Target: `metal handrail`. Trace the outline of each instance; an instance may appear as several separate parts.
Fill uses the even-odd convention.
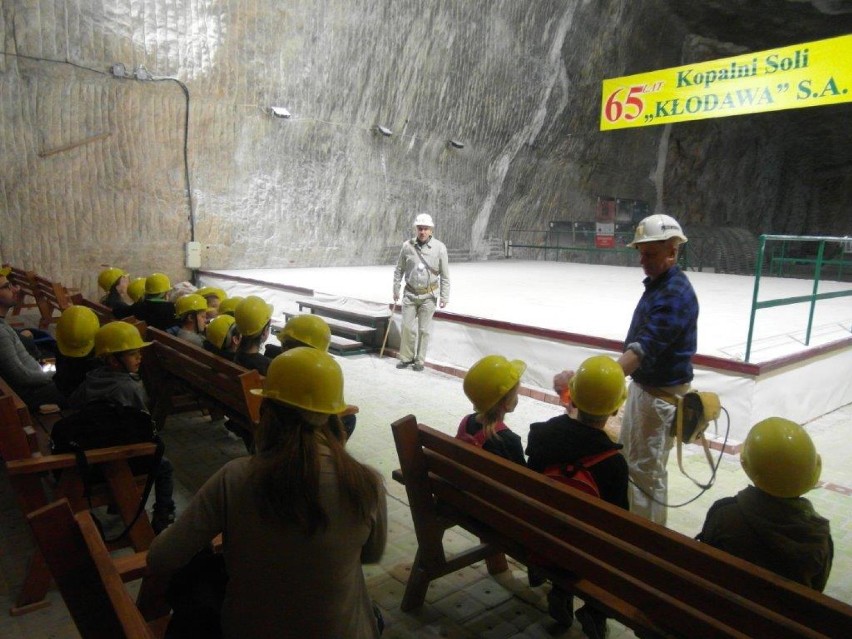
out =
[[[852,296],[852,289],[827,293],[818,293],[822,268],[825,262],[824,257],[825,246],[827,242],[835,242],[842,243],[850,241],[848,237],[813,236],[771,235],[760,235],[759,240],[758,256],[755,268],[755,278],[745,356],[745,362],[749,362],[750,358],[755,319],[757,310],[761,309],[809,302],[810,306],[805,339],[805,345],[809,345],[812,330],[815,307],[817,301],[842,297]],[[786,242],[792,241],[809,242],[818,242],[817,255],[813,261],[814,269],[812,294],[808,295],[758,301],[759,288],[767,241],[779,241],[783,243],[781,247],[782,258],[785,254]]]

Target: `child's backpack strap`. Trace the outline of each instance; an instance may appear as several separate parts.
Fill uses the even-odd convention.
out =
[[[593,475],[589,469],[593,466],[619,453],[619,449],[613,448],[602,452],[586,456],[570,463],[555,464],[544,469],[543,473],[549,477],[592,496],[600,497],[600,492]]]

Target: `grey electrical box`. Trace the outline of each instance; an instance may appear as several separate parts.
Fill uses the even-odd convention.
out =
[[[186,242],[186,256],[185,267],[191,269],[198,269],[201,265],[201,247],[200,242],[194,241]]]

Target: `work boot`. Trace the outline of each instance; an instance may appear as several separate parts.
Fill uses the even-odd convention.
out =
[[[424,370],[424,364],[420,363],[416,363],[412,366],[412,370],[419,372]]]
[[[403,369],[409,366],[415,362],[412,361],[401,361],[397,363],[396,368],[399,369]]]
[[[573,622],[573,595],[566,591],[554,585],[547,597],[548,603],[548,614],[556,621],[567,628],[571,626]]]
[[[586,604],[576,611],[576,618],[580,623],[584,633],[590,639],[606,639],[608,634],[607,621],[605,614],[600,611],[593,608]]]
[[[175,510],[156,510],[155,508],[151,522],[152,529],[156,535],[158,535],[175,521]]]

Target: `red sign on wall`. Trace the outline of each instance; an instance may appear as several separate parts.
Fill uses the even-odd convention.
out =
[[[595,244],[596,248],[610,249],[615,247],[616,200],[613,198],[599,198],[598,199],[596,215],[596,229]]]

